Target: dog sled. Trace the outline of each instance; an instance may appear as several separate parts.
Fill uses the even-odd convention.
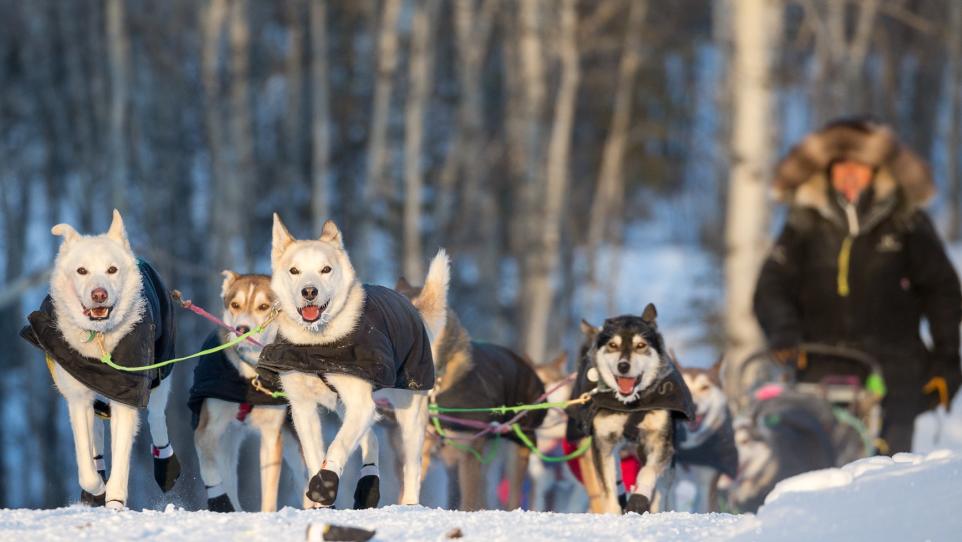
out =
[[[740,414],[736,422],[736,436],[740,458],[739,472],[728,493],[728,504],[733,511],[752,511],[762,504],[766,495],[778,481],[807,471],[840,466],[855,460],[888,451],[880,435],[884,415],[881,404],[886,392],[884,378],[879,363],[870,355],[850,348],[811,343],[799,346],[797,359],[792,366],[779,362],[770,350],[756,352],[743,361],[732,376],[740,389],[734,404]]]

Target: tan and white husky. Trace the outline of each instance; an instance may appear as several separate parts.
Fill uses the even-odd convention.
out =
[[[74,440],[79,482],[83,490],[82,501],[88,504],[105,504],[110,509],[126,508],[131,450],[140,422],[139,408],[146,407],[155,460],[155,475],[164,491],[170,489],[180,472],[168,440],[165,412],[170,386],[166,371],[123,372],[101,363],[100,359],[106,351],[120,365],[139,366],[173,353],[173,325],[167,292],[152,269],[145,262],[138,262],[131,249],[120,213],[114,209],[111,225],[106,233],[99,235],[82,235],[66,223],[55,225],[50,232],[63,238],[52,272],[49,296],[40,310],[29,315],[30,325],[21,332],[25,338],[45,351],[54,381],[67,403]],[[97,458],[103,455],[103,422],[95,418],[94,403],[99,397],[109,400],[112,466],[106,485],[99,472]],[[164,337],[158,338],[154,330],[161,331]]]
[[[224,512],[234,511],[237,506],[236,475],[239,448],[246,429],[256,430],[260,438],[261,512],[277,510],[279,484],[283,458],[298,478],[306,475],[298,444],[293,434],[285,428],[288,407],[286,399],[276,398],[253,386],[252,381],[257,376],[255,368],[262,347],[246,340],[238,345],[200,359],[194,371],[194,382],[188,403],[195,416],[194,440],[198,455],[201,474],[207,493],[208,510]],[[221,295],[224,307],[222,320],[242,335],[268,322],[275,303],[269,276],[225,271]],[[236,336],[228,332],[214,331],[204,345],[205,349],[220,345]],[[251,337],[261,344],[270,343],[276,334],[276,327],[272,323],[261,333]]]
[[[382,287],[362,285],[356,275],[343,243],[341,233],[333,221],[326,221],[319,239],[295,240],[275,213],[272,244],[272,288],[279,302],[278,340],[262,352],[259,370],[264,370],[273,353],[281,384],[288,397],[296,430],[302,445],[308,470],[313,475],[309,483],[308,498],[322,506],[332,506],[336,498],[340,476],[352,452],[360,445],[363,465],[362,476],[355,494],[355,507],[377,505],[376,484],[372,498],[370,488],[361,488],[366,479],[376,481],[378,448],[372,425],[376,420],[374,387],[383,387],[377,394],[392,403],[401,430],[403,467],[400,504],[415,504],[419,502],[420,480],[420,455],[428,413],[428,390],[433,386],[434,374],[424,324],[414,307],[399,294]],[[398,386],[359,376],[355,370],[365,361],[373,360],[398,364]],[[325,452],[318,405],[338,413],[343,422],[333,441]],[[380,320],[403,326],[403,333],[366,327],[371,310],[395,310],[395,314],[381,315]],[[325,350],[351,358],[332,370],[325,366],[327,357],[294,356],[291,352]],[[294,369],[287,363],[292,357],[311,358]],[[423,373],[407,375],[408,361]],[[409,383],[401,382],[404,376],[412,376]]]

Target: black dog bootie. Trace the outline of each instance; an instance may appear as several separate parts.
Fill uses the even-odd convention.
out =
[[[363,476],[358,480],[354,495],[354,510],[376,508],[379,502],[379,476],[371,474]]]
[[[174,486],[181,473],[181,466],[169,443],[165,446],[159,448],[155,446],[152,451],[155,480],[162,491],[165,493],[171,490]]]
[[[332,506],[336,499],[338,491],[339,477],[334,471],[323,469],[311,478],[307,495],[309,499],[324,506]]]
[[[649,511],[650,507],[650,500],[643,495],[632,493],[627,501],[627,505],[624,512],[629,513],[633,512],[639,514],[643,514]]]

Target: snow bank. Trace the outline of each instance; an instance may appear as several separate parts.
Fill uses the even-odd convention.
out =
[[[74,507],[51,510],[0,510],[0,540],[128,540],[141,542],[179,540],[303,540],[309,524],[328,522],[377,529],[376,540],[439,541],[453,528],[460,528],[466,540],[548,542],[599,540],[624,540],[678,542],[720,540],[784,542],[822,540],[846,541],[959,540],[962,533],[962,455],[942,450],[925,455],[900,454],[892,458],[877,457],[860,460],[842,468],[811,472],[784,481],[771,493],[757,516],[745,515],[669,513],[639,516],[596,516],[581,514],[488,511],[469,513],[414,507],[393,506],[367,511],[337,510],[303,511],[287,508],[274,514],[246,513],[222,514],[183,511],[170,506],[164,511],[130,511],[118,513]]]

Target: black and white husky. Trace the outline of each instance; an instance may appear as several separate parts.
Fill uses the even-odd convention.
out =
[[[131,450],[139,425],[139,409],[146,407],[155,464],[155,478],[163,491],[171,490],[181,470],[169,442],[165,414],[169,391],[169,368],[140,372],[123,372],[100,362],[105,351],[117,365],[139,366],[170,358],[174,353],[173,315],[167,291],[152,267],[136,259],[131,249],[120,213],[115,209],[109,231],[100,235],[81,235],[68,224],[58,224],[50,231],[64,238],[52,269],[49,295],[40,309],[28,317],[30,324],[20,332],[22,336],[45,352],[55,384],[67,402],[74,440],[82,502],[117,509],[126,508]],[[105,485],[103,478],[103,423],[95,417],[94,404],[100,397],[109,401],[112,467]]]
[[[622,508],[618,501],[616,456],[620,447],[624,444],[633,445],[644,462],[632,486],[624,511],[640,513],[647,512],[651,506],[656,483],[670,465],[673,454],[673,431],[675,414],[692,419],[694,409],[689,391],[682,377],[666,352],[663,339],[657,329],[655,307],[649,303],[641,316],[625,315],[606,320],[588,350],[586,362],[581,365],[572,397],[591,391],[591,400],[585,407],[568,410],[585,435],[591,435],[595,470],[601,481],[601,511],[605,513],[620,513]]]
[[[295,240],[275,213],[272,246],[272,287],[280,306],[277,339],[262,351],[257,370],[266,381],[276,375],[288,397],[296,430],[311,474],[307,496],[321,507],[334,505],[342,472],[352,452],[360,445],[363,467],[355,494],[355,508],[376,506],[379,494],[377,440],[371,428],[376,418],[374,390],[393,404],[402,437],[403,475],[400,504],[418,504],[420,485],[420,460],[428,414],[428,392],[435,384],[429,334],[420,315],[408,300],[392,289],[361,284],[356,276],[337,227],[331,220],[325,223],[319,240]],[[343,423],[325,453],[318,405],[339,413]]]

